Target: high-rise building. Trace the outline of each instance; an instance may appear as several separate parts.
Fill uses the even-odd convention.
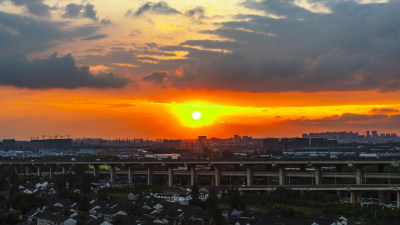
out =
[[[369,138],[371,137],[370,132],[371,131],[366,131],[366,137]]]
[[[199,151],[202,152],[204,151],[207,144],[207,136],[198,136],[198,143]]]
[[[378,134],[377,131],[372,131],[372,138],[378,138]]]
[[[264,139],[263,140],[263,148],[264,152],[269,151],[278,151],[280,147],[280,142],[279,138],[266,138]]]

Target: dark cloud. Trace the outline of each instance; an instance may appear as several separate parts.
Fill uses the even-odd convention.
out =
[[[94,20],[95,21],[99,20],[98,19],[97,16],[97,12],[98,11],[94,10],[94,5],[87,3],[89,4],[86,4],[84,8],[83,17],[89,18]]]
[[[72,89],[81,87],[100,88],[121,88],[127,85],[129,81],[128,79],[117,77],[111,73],[105,74],[106,73],[95,75],[89,71],[89,67],[78,67],[70,54],[62,57],[58,57],[57,54],[54,54],[48,58],[42,59],[35,59],[32,61],[27,60],[25,56],[21,55],[17,55],[0,58],[0,85],[8,85],[20,88],[39,89],[62,88]]]
[[[134,13],[130,10],[125,14],[128,15],[132,14],[136,16],[139,16],[147,12],[151,12],[159,14],[166,14],[164,15],[173,14],[180,14],[180,12],[169,6],[166,2],[162,1],[161,1],[157,3],[148,2],[143,5],[135,12]]]
[[[397,129],[400,121],[400,114],[389,116],[382,114],[373,115],[361,114],[345,113],[341,115],[337,115],[326,117],[319,119],[307,119],[287,120],[283,122],[291,125],[300,126],[312,127],[318,129],[322,128],[337,129],[346,129],[350,126],[354,129]]]
[[[94,8],[95,8],[94,5],[89,3],[85,5],[80,4],[70,3],[65,7],[65,11],[63,15],[61,15],[65,18],[87,18],[91,19],[95,21],[98,21],[97,12]],[[104,20],[104,18],[101,22],[106,24],[112,22],[109,20]]]
[[[0,57],[10,54],[22,54],[35,52],[48,49],[54,47],[58,40],[64,39],[66,35],[64,31],[59,28],[64,25],[63,23],[44,21],[17,15],[0,12]]]
[[[77,18],[81,16],[81,10],[82,10],[84,6],[79,4],[71,3],[65,7],[65,12],[62,16],[65,18]]]
[[[204,19],[205,17],[205,9],[203,7],[199,6],[200,7],[196,7],[192,9],[185,11],[185,15],[194,19],[199,20]]]
[[[399,110],[391,108],[374,108],[370,111],[373,113],[388,113],[399,112]]]
[[[106,38],[108,36],[105,34],[101,34],[97,35],[91,36],[81,39],[84,40],[89,41],[93,40],[97,40]]]
[[[67,23],[63,22],[55,22],[36,19],[18,15],[0,12],[0,57],[1,57],[13,54],[27,54],[44,51],[57,46],[59,43],[93,35],[95,33],[99,30],[100,26],[82,26],[71,29],[66,27]]]
[[[111,24],[111,20],[107,19],[102,19],[100,22],[100,23],[105,25],[110,24]]]
[[[163,71],[152,71],[150,74],[142,78],[142,81],[146,82],[150,82],[154,84],[156,86],[160,87],[164,87],[164,86],[168,81],[169,80],[173,77],[170,73]]]
[[[47,4],[43,3],[43,0],[10,0],[14,5],[21,6],[25,6],[27,10],[27,12],[33,15],[40,17],[50,17],[50,8]],[[0,0],[0,2],[5,1],[7,0]]]
[[[299,91],[304,92],[335,91],[376,90],[383,92],[400,90],[400,14],[395,12],[385,4],[361,4],[351,1],[342,2],[334,1],[325,1],[332,13],[314,13],[294,5],[292,1],[249,1],[244,2],[245,7],[283,16],[280,20],[266,16],[248,15],[238,15],[234,21],[220,23],[218,29],[214,30],[202,31],[229,41],[191,40],[181,43],[182,47],[192,46],[207,49],[224,49],[228,51],[203,51],[190,49],[187,57],[195,63],[186,64],[183,68],[184,72],[182,77],[176,77],[171,86],[180,89],[202,89],[259,92]]]

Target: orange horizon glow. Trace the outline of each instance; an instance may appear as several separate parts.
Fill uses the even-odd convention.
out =
[[[200,135],[205,135],[209,137],[230,137],[234,134],[245,135],[261,138],[268,137],[299,136],[303,133],[329,131],[358,131],[375,130],[393,133],[398,132],[396,127],[377,127],[370,121],[341,121],[340,116],[345,114],[368,115],[384,115],[389,118],[376,119],[374,123],[384,122],[400,111],[400,106],[394,97],[397,93],[390,93],[368,92],[347,94],[348,98],[342,101],[341,99],[346,93],[275,93],[241,93],[220,91],[217,96],[214,91],[178,91],[173,89],[161,91],[157,94],[147,95],[145,90],[140,93],[121,95],[113,94],[113,89],[108,92],[92,90],[48,90],[44,91],[24,90],[8,87],[1,91],[2,96],[1,105],[7,105],[0,113],[0,119],[4,127],[1,131],[0,138],[12,138],[27,139],[41,135],[70,134],[75,138],[80,137],[96,137],[107,138],[130,137],[142,138],[193,139]],[[372,109],[391,108],[393,112],[378,113]],[[193,119],[192,114],[195,110],[201,112],[201,117],[198,121]],[[319,100],[320,95],[325,99],[332,98],[331,102]],[[336,121],[340,121],[341,126],[335,126]],[[202,98],[211,100],[192,100]]]

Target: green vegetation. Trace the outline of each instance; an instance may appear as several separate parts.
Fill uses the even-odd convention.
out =
[[[88,213],[90,208],[90,204],[88,198],[85,196],[87,195],[83,195],[80,200],[79,203],[79,211],[84,213]]]
[[[324,192],[304,192],[302,195],[300,192],[282,188],[279,188],[265,195],[245,194],[245,200],[248,204],[247,209],[252,211],[265,213],[270,212],[283,217],[293,217],[300,214],[325,213],[330,214],[342,215],[351,220],[365,221],[362,224],[371,225],[376,225],[381,223],[381,221],[393,221],[400,222],[400,210],[386,208],[376,205],[370,205],[363,207],[358,205],[337,203],[337,198],[335,195]]]
[[[142,205],[137,203],[131,203],[128,207],[128,215],[140,216],[142,213]]]
[[[20,223],[21,212],[19,211],[14,211],[2,216],[1,214],[0,219],[0,225],[12,225]]]
[[[21,192],[20,192],[9,195],[8,204],[14,209],[22,212],[23,214],[27,212],[32,209],[43,206],[44,202],[42,198],[37,196],[33,194],[29,194]]]

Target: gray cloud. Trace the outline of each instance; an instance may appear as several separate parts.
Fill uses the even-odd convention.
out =
[[[57,22],[50,22],[41,20],[37,20],[30,18],[17,15],[0,12],[0,57],[10,54],[22,54],[35,52],[48,49],[55,46],[58,40],[64,39],[66,35],[64,31],[59,28],[65,24]]]
[[[159,14],[167,14],[165,15],[172,14],[180,14],[180,12],[169,6],[166,2],[162,1],[161,1],[157,3],[148,2],[143,5],[135,12],[134,13],[130,10],[125,14],[128,15],[132,14],[136,16],[139,16],[147,12],[153,12]]]
[[[84,6],[80,4],[70,3],[65,8],[65,12],[62,16],[65,18],[76,18],[80,17],[81,13],[81,9],[82,10]]]
[[[87,18],[91,19],[95,21],[98,21],[97,12],[94,8],[94,5],[89,3],[85,5],[80,4],[70,3],[65,7],[65,11],[63,15],[61,15],[65,18]],[[103,19],[101,22],[106,24],[111,22],[111,21]]]
[[[389,113],[396,112],[400,112],[399,110],[391,108],[374,108],[370,111],[373,113]]]
[[[299,91],[303,92],[332,91],[376,90],[383,92],[400,90],[400,14],[385,4],[360,4],[350,1],[343,2],[333,1],[324,1],[332,12],[331,14],[313,13],[302,8],[295,6],[292,1],[249,1],[244,2],[245,7],[285,16],[281,19],[274,19],[267,16],[247,15],[238,15],[235,21],[220,23],[218,29],[214,30],[202,31],[232,41],[189,40],[180,45],[188,46],[230,50],[221,52],[204,51],[189,49],[188,59],[196,63],[187,63],[184,67],[183,77],[176,77],[170,86],[180,89],[201,89],[263,92]]]
[[[203,7],[199,6],[200,7],[196,7],[192,9],[185,11],[185,15],[190,17],[194,19],[200,20],[204,18],[205,18],[205,9]]]
[[[27,10],[27,12],[33,15],[41,17],[50,17],[50,7],[46,4],[43,3],[43,0],[10,0],[14,5],[21,6],[25,6]],[[0,2],[5,1],[7,0],[0,0]]]
[[[0,12],[0,57],[1,57],[13,54],[27,54],[39,52],[47,50],[56,46],[62,42],[73,40],[76,38],[91,36],[99,30],[100,26],[82,26],[71,29],[66,27],[67,23],[63,22],[55,22],[36,19],[18,15]]]
[[[98,11],[94,10],[94,5],[88,3],[88,4],[85,5],[83,16],[84,17],[92,19],[95,21],[99,20],[98,19],[97,16],[97,12]]]
[[[153,71],[148,75],[144,77],[143,77],[142,81],[149,82],[156,84],[158,86],[165,84],[165,83],[171,76],[168,72],[160,71]]]
[[[97,40],[106,38],[108,36],[105,34],[101,34],[97,35],[91,36],[81,39],[84,40],[89,41],[93,40]]]
[[[100,88],[121,88],[127,85],[130,81],[125,78],[117,77],[111,73],[107,74],[106,73],[95,75],[89,71],[89,67],[78,67],[70,54],[60,57],[59,58],[56,54],[44,59],[35,59],[32,61],[27,60],[25,56],[21,55],[17,55],[0,58],[0,85],[10,85],[20,88],[39,89],[62,88],[72,89],[81,87]]]
[[[102,19],[100,22],[100,23],[105,25],[110,24],[111,24],[111,20],[107,19]]]
[[[300,126],[312,127],[316,129],[324,128],[333,129],[348,129],[349,125],[351,125],[353,129],[398,129],[398,125],[400,121],[400,114],[389,116],[382,114],[370,115],[362,114],[345,113],[341,115],[337,115],[326,117],[319,119],[304,119],[290,120],[282,121],[282,123],[287,123],[291,125]]]

